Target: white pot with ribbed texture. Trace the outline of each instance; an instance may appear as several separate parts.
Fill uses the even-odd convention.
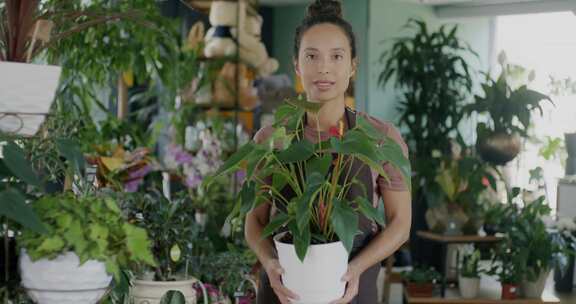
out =
[[[24,63],[8,62],[0,62],[0,131],[22,135],[30,136],[35,134],[48,113],[55,96],[58,85],[61,72],[61,67],[55,66]]]
[[[278,254],[279,261],[284,271],[282,278],[282,283],[301,298],[297,301],[293,301],[294,304],[325,304],[342,297],[345,291],[346,283],[340,280],[347,271],[349,254],[341,242],[337,242],[325,244],[311,245],[308,249],[304,262],[300,261],[296,253],[294,245],[286,243],[280,242],[285,233],[281,233],[273,237]]]
[[[96,304],[106,292],[111,282],[112,278],[106,271],[104,262],[90,260],[81,265],[79,258],[75,253],[69,252],[61,255],[52,260],[45,259],[41,259],[34,262],[24,250],[22,250],[19,262],[22,282],[21,283],[32,300],[39,304]]]
[[[170,291],[179,291],[184,296],[186,304],[197,304],[197,298],[196,291],[194,288],[194,284],[199,283],[203,293],[204,304],[208,304],[208,295],[202,283],[196,279],[188,279],[190,280],[174,281],[158,281],[136,280],[134,282],[131,294],[133,303],[136,304],[160,304],[163,297]]]
[[[460,294],[461,294],[462,298],[469,299],[476,298],[478,294],[480,288],[480,284],[481,282],[479,277],[476,278],[472,277],[467,277],[459,276],[459,278],[458,282]]]

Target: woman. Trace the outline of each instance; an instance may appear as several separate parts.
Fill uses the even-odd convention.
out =
[[[304,133],[308,140],[316,143],[318,130],[323,140],[329,136],[328,130],[334,125],[351,129],[354,125],[356,115],[363,115],[378,129],[400,144],[407,156],[407,148],[399,133],[391,124],[382,122],[363,113],[357,113],[345,107],[345,95],[352,77],[356,71],[357,63],[355,36],[349,23],[342,18],[342,9],[339,1],[329,0],[317,0],[309,6],[307,15],[296,31],[294,55],[295,70],[301,80],[308,100],[322,104],[321,110],[316,114],[307,112]],[[401,174],[390,165],[383,164],[389,178],[389,182],[365,166],[360,166],[361,171],[358,177],[368,189],[375,189],[366,198],[373,202],[382,197],[385,206],[387,223],[385,230],[375,229],[374,224],[361,215],[359,229],[364,233],[356,237],[347,272],[341,279],[347,282],[345,295],[331,303],[377,304],[376,283],[380,262],[392,254],[408,239],[411,221],[411,195]],[[281,279],[282,269],[278,261],[271,238],[261,241],[261,235],[270,218],[271,204],[262,204],[247,215],[245,226],[245,235],[248,245],[256,254],[263,267],[257,302],[262,304],[289,303],[293,300],[297,300],[298,296],[283,286]],[[254,138],[255,142],[263,142],[274,131],[269,127],[258,131]],[[362,190],[352,187],[350,191],[351,197]]]

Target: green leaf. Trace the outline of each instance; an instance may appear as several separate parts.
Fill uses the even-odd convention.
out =
[[[113,211],[114,213],[119,214],[121,213],[121,211],[114,200],[110,198],[105,198],[104,201],[109,210]]]
[[[80,150],[80,145],[77,141],[70,139],[56,139],[56,145],[60,154],[66,158],[73,169],[78,176],[83,176],[84,170],[85,172],[86,162],[84,156]]]
[[[308,160],[312,156],[314,152],[314,145],[310,142],[306,140],[304,140],[294,143],[287,149],[276,154],[278,158],[282,163],[291,163],[295,162]]]
[[[207,178],[206,183],[208,185],[212,183],[215,179],[221,175],[240,167],[240,163],[246,159],[254,150],[256,145],[252,142],[249,142],[244,145],[235,153],[217,170],[217,172]]]
[[[321,103],[316,103],[308,101],[303,98],[299,97],[300,98],[286,100],[287,103],[309,112],[316,113],[321,109],[322,105]]]
[[[74,247],[74,251],[79,254],[83,253],[87,249],[88,243],[83,234],[83,228],[81,222],[77,220],[73,220],[70,225],[64,233],[63,236],[65,240],[66,240],[68,244],[72,244]]]
[[[41,252],[45,252],[49,253],[61,251],[60,250],[64,247],[65,243],[63,239],[58,236],[54,236],[47,238],[43,239],[43,240],[39,246],[36,251]]]
[[[19,146],[12,142],[10,142],[2,148],[4,160],[3,161],[5,165],[9,168],[12,173],[26,183],[37,187],[42,189],[42,184],[40,180],[36,175],[29,162],[25,157],[25,153]]]
[[[270,236],[275,233],[278,229],[286,224],[290,219],[287,214],[283,213],[280,213],[274,217],[264,229],[262,233],[261,240],[262,240]]]
[[[25,198],[15,189],[9,189],[0,193],[0,215],[3,215],[12,220],[20,224],[26,228],[37,233],[43,234],[47,232],[47,230],[35,212],[26,202]]]
[[[331,216],[331,223],[336,233],[346,249],[349,254],[352,250],[354,239],[358,230],[358,223],[359,221],[357,213],[354,211],[346,201],[335,199]]]
[[[384,133],[376,129],[365,117],[358,115],[357,114],[356,120],[357,126],[368,136],[374,140],[380,141],[386,137]]]
[[[254,205],[256,197],[256,185],[253,181],[249,181],[244,184],[239,195],[240,195],[241,202],[242,206],[240,212],[244,215],[254,208]]]
[[[307,168],[309,173],[310,172],[315,172],[319,174],[321,176],[326,176],[330,167],[330,165],[332,161],[332,156],[327,153],[322,156],[323,157],[315,158],[311,159],[308,164]]]
[[[384,213],[380,213],[378,209],[373,207],[372,203],[367,200],[366,198],[362,197],[357,197],[355,201],[358,205],[359,210],[368,218],[375,221],[376,222],[380,225],[383,226],[385,225]]]
[[[305,261],[304,260],[311,241],[311,235],[310,231],[309,226],[303,227],[305,229],[299,230],[295,222],[293,221],[288,224],[289,229],[292,234],[296,253],[301,262]]]
[[[360,131],[358,130],[349,130],[341,141],[335,137],[331,138],[331,144],[335,152],[346,155],[363,155],[373,160],[374,161],[378,161],[378,154],[376,153],[374,141]]]
[[[105,266],[107,273],[111,274],[116,280],[120,278],[120,269],[117,263],[116,264],[113,260],[107,259],[106,263],[105,261]]]
[[[389,163],[400,171],[403,176],[404,180],[407,185],[410,190],[411,188],[411,173],[412,175],[411,165],[409,159],[405,156],[401,147],[398,143],[391,139],[388,139],[379,147],[378,152],[380,156],[380,160]]]
[[[126,235],[126,244],[131,255],[134,260],[141,261],[151,266],[157,265],[150,251],[151,246],[146,230],[129,224],[125,222],[122,227]]]

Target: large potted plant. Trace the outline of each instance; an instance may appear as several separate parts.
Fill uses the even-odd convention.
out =
[[[421,267],[415,267],[410,271],[405,271],[401,273],[401,276],[408,293],[411,297],[432,297],[434,289],[435,284],[441,277],[439,273],[433,268]]]
[[[478,213],[481,208],[479,199],[483,191],[491,187],[496,190],[496,183],[494,178],[488,170],[489,166],[473,155],[459,155],[454,158],[445,158],[440,164],[435,177],[435,183],[429,185],[430,194],[428,199],[430,207],[426,213],[426,218],[429,228],[433,231],[447,235],[459,235],[463,233],[470,234],[476,234],[482,225],[482,220]]]
[[[395,88],[401,91],[401,100],[398,108],[400,117],[399,124],[410,130],[403,135],[410,147],[414,170],[417,174],[417,178],[426,178],[429,183],[434,179],[435,170],[438,166],[438,160],[431,159],[432,151],[437,150],[446,153],[451,150],[450,140],[458,137],[458,125],[463,116],[462,107],[471,94],[473,81],[469,66],[465,58],[469,56],[473,58],[476,54],[467,43],[458,38],[458,27],[447,28],[443,26],[433,32],[423,20],[410,19],[405,27],[411,29],[415,32],[411,37],[396,38],[390,50],[383,52],[380,59],[384,66],[377,83],[383,88],[392,81]],[[422,183],[414,182],[415,187],[419,187]]]
[[[277,111],[273,134],[265,143],[250,142],[240,148],[206,183],[210,184],[221,175],[238,171],[245,165],[246,178],[239,195],[238,203],[233,213],[243,215],[263,202],[274,202],[279,210],[264,230],[263,237],[273,237],[281,266],[288,271],[282,275],[284,285],[299,295],[302,302],[328,302],[341,297],[346,287],[340,279],[347,269],[348,259],[358,227],[360,213],[370,219],[383,224],[383,213],[360,195],[353,201],[348,201],[345,196],[357,173],[349,172],[353,159],[359,160],[383,176],[389,176],[383,171],[382,164],[386,160],[401,170],[405,181],[410,181],[410,165],[399,146],[380,132],[376,131],[365,118],[358,116],[356,125],[343,134],[336,130],[331,131],[332,137],[328,140],[314,144],[300,137],[305,111],[318,112],[321,105],[300,99],[290,100]],[[287,201],[281,193],[285,188],[295,192],[294,199]],[[333,172],[328,173],[334,154]],[[342,177],[342,186],[337,185]]]
[[[462,258],[460,273],[458,280],[458,284],[461,296],[464,298],[473,298],[477,297],[480,286],[481,279],[480,276],[484,271],[479,267],[480,257],[480,252],[477,250],[472,253],[464,254]]]
[[[127,222],[113,199],[92,194],[81,195],[77,196],[71,193],[65,193],[49,196],[44,196],[33,204],[34,209],[48,229],[48,234],[41,234],[25,228],[17,241],[21,249],[20,266],[23,285],[32,299],[40,304],[59,303],[97,303],[107,290],[113,276],[120,277],[120,269],[137,263],[155,265],[146,231]]]
[[[542,115],[541,101],[546,100],[552,102],[548,96],[528,88],[527,83],[512,87],[514,72],[523,68],[507,63],[503,52],[498,59],[503,69],[496,81],[486,74],[486,82],[482,85],[484,96],[475,95],[475,102],[465,106],[465,111],[469,114],[476,113],[481,115],[486,113],[489,118],[487,122],[482,122],[477,125],[477,139],[476,148],[483,159],[495,165],[503,165],[516,157],[521,148],[521,138],[527,138],[530,125],[532,112],[538,109]],[[529,75],[528,82],[534,77]]]

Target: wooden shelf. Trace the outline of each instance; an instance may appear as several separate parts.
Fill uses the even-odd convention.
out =
[[[445,298],[439,297],[424,298],[410,297],[404,287],[404,296],[407,304],[435,304],[439,303],[446,304],[556,304],[561,303],[559,299],[545,291],[541,299],[527,299],[527,298],[511,300],[504,300],[500,299],[499,289],[491,288],[486,288],[481,290],[478,298],[472,299],[468,299],[460,298],[457,290],[453,289],[449,289]]]
[[[427,240],[439,242],[444,243],[494,243],[499,242],[503,239],[502,237],[490,236],[469,235],[451,236],[447,236],[432,232],[428,231],[417,231],[417,235],[422,238]]]

